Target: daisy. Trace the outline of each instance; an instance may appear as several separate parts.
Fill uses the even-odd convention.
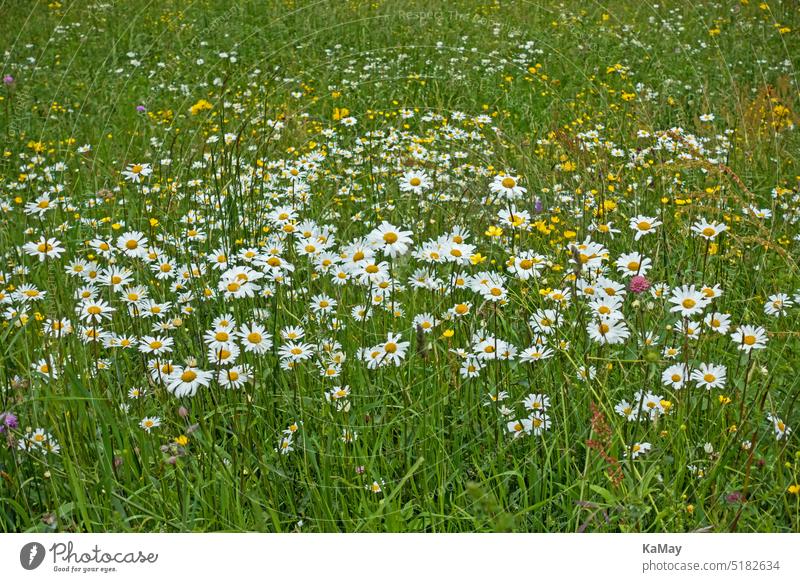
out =
[[[25,204],[24,210],[26,214],[42,216],[49,210],[53,209],[55,207],[48,194],[44,194],[37,197],[33,202],[29,202]]]
[[[421,171],[413,170],[404,173],[400,180],[399,187],[402,192],[409,192],[419,194],[431,187],[432,183],[426,173]]]
[[[101,299],[91,300],[82,301],[80,305],[76,309],[77,313],[81,321],[86,321],[94,324],[99,323],[105,319],[111,319],[113,311],[117,311],[106,302]]]
[[[576,375],[578,380],[585,382],[592,380],[596,377],[597,371],[596,366],[587,366],[583,365],[578,368]]]
[[[497,302],[505,301],[507,297],[507,291],[505,287],[505,280],[503,276],[498,273],[484,272],[475,275],[473,279],[472,288],[476,293],[480,293],[485,300]]]
[[[312,311],[316,314],[327,314],[332,312],[337,307],[337,301],[324,294],[319,294],[312,297],[310,305]]]
[[[126,169],[121,172],[126,180],[135,183],[139,183],[143,177],[147,177],[151,175],[152,171],[151,165],[146,163],[138,164],[130,164]]]
[[[131,282],[133,276],[133,272],[126,268],[112,267],[103,270],[98,278],[98,282],[111,287],[113,291],[118,291],[123,287],[127,285]]]
[[[224,314],[213,319],[210,327],[213,329],[222,329],[232,333],[234,332],[236,325],[236,321],[232,314]]]
[[[121,291],[121,297],[122,301],[133,306],[138,306],[139,302],[147,298],[148,292],[144,286],[133,286],[135,287],[130,287]]]
[[[545,266],[547,260],[542,256],[529,251],[525,251],[518,254],[517,256],[510,258],[507,264],[507,270],[520,280],[526,281],[533,277],[538,275]]]
[[[216,328],[206,331],[204,335],[204,341],[208,347],[213,349],[227,347],[234,343],[235,337],[236,336],[234,327],[217,326]]]
[[[44,333],[54,337],[62,337],[71,334],[74,330],[72,324],[69,320],[64,318],[60,319],[48,319],[43,326]]]
[[[350,394],[350,387],[346,385],[344,386],[336,387],[331,389],[325,393],[325,397],[328,402],[334,402],[348,398]]]
[[[238,357],[241,350],[236,344],[231,343],[223,346],[213,347],[208,347],[207,357],[209,362],[213,362],[216,366],[232,364]]]
[[[528,419],[531,427],[531,433],[536,436],[541,435],[545,431],[550,428],[550,419],[548,415],[543,412],[534,411]]]
[[[762,327],[758,327],[750,325],[742,325],[731,335],[731,339],[737,344],[738,349],[748,353],[754,349],[764,349],[767,341],[766,330]]]
[[[532,346],[522,351],[520,355],[520,361],[526,363],[534,362],[552,357],[554,354],[553,350],[549,348],[544,348],[537,346]]]
[[[145,432],[150,433],[153,428],[159,427],[161,423],[161,419],[158,417],[145,417],[140,421],[139,425]]]
[[[299,362],[307,360],[313,356],[313,346],[310,344],[299,342],[289,341],[278,349],[278,353],[281,359],[287,360],[293,362]]]
[[[416,315],[412,321],[412,326],[416,329],[422,330],[422,333],[430,333],[437,324],[436,320],[431,314],[427,313],[421,313]]]
[[[155,277],[160,280],[167,280],[176,278],[179,276],[177,263],[172,259],[163,255],[159,255],[150,265],[150,269],[155,273]],[[191,279],[192,277],[190,272],[186,278]]]
[[[655,232],[656,228],[663,223],[656,218],[642,215],[638,215],[630,218],[629,223],[630,228],[635,231],[635,240],[638,241],[643,236]]]
[[[145,389],[137,387],[133,387],[129,389],[127,394],[129,399],[137,399],[143,397],[146,393]]]
[[[674,305],[669,311],[679,313],[683,317],[689,317],[701,313],[704,308],[708,305],[709,301],[704,294],[696,289],[694,285],[688,286],[684,286],[672,290],[672,295],[668,301]]]
[[[159,303],[154,300],[145,298],[138,303],[138,310],[142,317],[147,318],[162,318],[167,315],[171,307],[171,303],[167,302],[163,303]]]
[[[582,243],[572,244],[569,247],[572,257],[569,262],[579,266],[583,269],[590,270],[598,268],[602,266],[604,260],[608,259],[608,251],[602,244],[592,241],[587,237]]]
[[[726,380],[726,367],[723,365],[710,364],[706,363],[701,363],[698,368],[692,370],[690,378],[697,383],[697,387],[703,387],[709,390],[713,388],[724,388]]]
[[[601,320],[590,322],[587,326],[587,332],[591,339],[601,344],[622,344],[630,336],[630,332],[623,320],[615,321],[605,321]]]
[[[708,222],[703,218],[694,223],[691,229],[694,232],[699,236],[709,241],[714,239],[720,234],[728,229],[727,225],[723,223],[712,222]]]
[[[50,379],[56,379],[59,377],[59,373],[57,369],[53,366],[49,360],[50,359],[42,358],[37,361],[31,364],[31,369],[40,374]]]
[[[776,317],[781,317],[786,315],[786,309],[792,306],[793,302],[786,293],[781,293],[770,295],[764,306],[764,314]]]
[[[126,256],[134,258],[137,257],[142,257],[147,251],[148,240],[142,232],[130,231],[118,236],[116,245]]]
[[[526,434],[530,434],[532,430],[532,422],[530,418],[524,418],[512,421],[507,423],[507,430],[513,434],[514,438],[519,438]]]
[[[54,238],[41,237],[38,242],[30,242],[23,245],[23,249],[26,254],[37,257],[41,263],[43,261],[47,258],[51,258],[58,259],[65,250],[61,245],[60,241]]]
[[[412,243],[411,235],[411,231],[405,231],[398,228],[385,221],[369,234],[366,241],[375,248],[380,250],[386,255],[393,258],[406,253],[409,247]]]
[[[115,250],[110,243],[100,239],[93,239],[90,243],[90,247],[99,254],[103,257],[108,258],[114,254]]]
[[[560,315],[556,310],[550,309],[541,309],[534,313],[529,322],[535,333],[548,335],[554,333],[560,323]]]
[[[703,321],[710,329],[724,335],[729,331],[731,315],[717,312],[713,312],[706,315]]]
[[[229,389],[237,389],[242,387],[246,383],[250,381],[252,376],[252,368],[247,365],[238,365],[226,370],[224,368],[218,372],[218,383],[223,387]]]
[[[195,367],[189,367],[183,368],[175,366],[172,372],[166,379],[166,389],[171,393],[177,397],[194,396],[199,388],[208,386],[213,376],[213,372],[205,371]]]
[[[139,350],[143,353],[157,355],[155,356],[171,352],[174,341],[172,338],[163,336],[145,336],[141,338],[139,345]]]
[[[589,307],[595,316],[600,320],[615,321],[623,319],[622,306],[622,298],[614,296],[608,297],[608,296],[589,301]]]
[[[399,366],[404,358],[410,342],[401,341],[403,337],[399,334],[395,334],[390,332],[387,337],[387,341],[379,348],[383,351],[383,356],[381,358],[383,364],[386,365],[392,364],[396,366]]]
[[[625,454],[626,458],[630,454],[631,459],[634,459],[641,455],[648,453],[651,449],[651,444],[647,442],[637,442],[632,445],[629,449],[626,449]]]
[[[472,308],[472,303],[467,302],[455,304],[452,308],[451,307],[448,311],[449,314],[456,317],[461,317],[465,316],[469,314]]]
[[[288,454],[294,450],[293,444],[293,440],[291,436],[282,437],[276,450],[277,451],[284,455]]]
[[[43,299],[47,294],[47,292],[40,290],[32,284],[26,283],[22,284],[14,291],[13,296],[18,302],[24,303]]]
[[[280,335],[281,339],[286,340],[297,340],[302,338],[305,336],[305,332],[303,328],[299,326],[287,326],[280,331]]]
[[[638,420],[638,415],[639,409],[634,407],[626,400],[621,400],[615,407],[615,412],[624,418],[629,421],[634,421]]]
[[[516,209],[516,207],[512,205],[509,209],[501,209],[498,213],[498,217],[502,223],[512,228],[517,228],[524,229],[530,220],[530,214],[526,211],[522,210],[522,211]]]
[[[787,426],[781,419],[773,414],[769,413],[767,415],[767,419],[772,423],[775,434],[776,440],[781,440],[792,432],[792,429]]]
[[[501,199],[508,200],[512,200],[520,198],[525,194],[527,190],[519,185],[519,177],[502,173],[496,176],[489,187],[491,192]]]
[[[365,486],[367,490],[374,494],[378,494],[382,493],[382,486],[386,485],[382,479],[379,483],[377,480]]]
[[[479,359],[473,356],[468,356],[462,363],[459,373],[462,378],[474,378],[479,376],[484,366]]]
[[[241,341],[244,348],[245,352],[251,352],[257,354],[262,354],[268,351],[272,346],[272,338],[270,334],[266,332],[266,328],[260,324],[254,323],[250,325],[242,325],[237,334]]]
[[[625,285],[605,277],[598,277],[596,284],[599,296],[613,297],[625,295],[626,291]]]
[[[716,284],[712,287],[705,285],[701,287],[701,291],[706,299],[710,302],[712,300],[721,296],[724,293],[719,284]]]
[[[670,366],[662,372],[661,380],[663,385],[668,386],[674,389],[681,389],[690,378],[689,369],[684,363],[678,363]]]
[[[637,275],[646,275],[652,265],[652,261],[638,253],[634,252],[635,253],[624,254],[620,255],[615,264],[617,266],[617,270],[624,276],[631,277]]]
[[[523,400],[523,404],[528,410],[542,412],[548,409],[550,402],[548,396],[541,394],[530,394]]]

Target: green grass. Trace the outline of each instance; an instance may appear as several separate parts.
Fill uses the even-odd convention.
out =
[[[281,531],[796,532],[800,526],[800,452],[795,431],[777,438],[768,413],[799,430],[800,188],[797,81],[800,11],[794,2],[511,2],[254,2],[131,2],[3,3],[2,74],[14,78],[0,87],[0,232],[2,325],[0,332],[0,413],[13,412],[20,425],[0,433],[0,531]],[[412,233],[412,247],[395,258],[374,251],[398,287],[378,291],[377,282],[338,284],[314,265],[271,211],[288,205],[339,254],[385,221]],[[620,254],[638,252],[653,261],[646,279],[668,287],[664,298],[626,293],[621,309],[631,337],[617,345],[600,345],[586,331],[593,317],[576,281],[593,279],[573,245],[589,238],[605,246],[608,277],[626,287],[631,278],[616,271]],[[224,313],[240,324],[261,323],[274,343],[263,355],[241,350],[235,363],[251,367],[252,380],[239,389],[225,389],[216,378],[223,365],[208,356],[204,336]],[[83,338],[76,292],[87,283],[64,269],[77,259],[131,270],[131,282],[117,289],[97,282],[97,296],[116,310],[110,319],[84,328],[134,340],[131,348],[109,347]],[[477,378],[464,378],[458,349],[473,351],[473,334],[484,333],[525,350],[537,334],[529,319],[541,309],[557,309],[561,322],[547,340],[553,356],[538,362],[488,360]],[[209,256],[224,248],[231,266],[249,264],[236,253],[251,247],[263,253],[284,241],[276,256],[295,267],[246,298],[225,298]],[[181,367],[191,358],[215,377],[192,398],[172,395],[138,348],[140,338],[155,334],[175,340],[169,359]],[[337,342],[344,359],[326,379],[316,366],[333,358],[322,349],[292,371],[281,368],[281,329],[301,325],[307,343]],[[669,288],[718,284],[723,293],[691,321],[703,330],[698,340],[676,330]],[[141,232],[178,273],[203,264],[177,288],[146,260],[116,249],[111,258],[90,245]],[[725,365],[728,379],[722,388],[664,387],[660,375],[672,363]],[[456,228],[470,233],[464,264],[428,263],[411,253]],[[497,214],[511,207],[491,194],[493,177],[508,172],[528,191],[512,204],[530,215],[525,229],[502,223]],[[549,429],[514,439],[506,423],[527,416],[521,401],[530,393],[548,396]],[[369,369],[358,350],[386,344],[390,332],[410,343],[400,364]],[[639,390],[660,395],[668,412],[629,422],[614,410]],[[483,272],[505,275],[503,304],[450,281]],[[161,318],[129,313],[121,291],[140,285],[168,314]],[[546,260],[539,276],[522,281],[506,269],[506,261],[528,250]],[[769,336],[765,348],[743,353],[730,336],[739,325],[762,326]],[[22,248],[43,236],[59,240],[64,254],[40,260]],[[17,448],[38,427],[61,447],[57,454]],[[433,183],[420,194],[399,188],[406,171],[425,172]],[[690,229],[701,218],[729,226],[709,244]],[[283,171],[309,161],[308,200]],[[627,222],[640,214],[663,222],[638,241]],[[731,314],[728,334],[713,333],[701,320],[713,311]],[[781,318],[764,313],[767,298],[782,292],[793,303]],[[433,289],[415,289],[408,281],[420,267],[442,282]],[[321,293],[338,302],[333,313],[315,317],[309,302]],[[133,164],[151,164],[153,174],[133,183],[121,173]],[[46,333],[47,320],[68,319],[75,333],[62,336]],[[438,319],[431,333],[417,330],[411,320],[425,312]],[[350,311],[379,295],[370,319],[360,322]],[[291,453],[278,453],[283,431],[297,421]],[[48,191],[52,206],[39,216],[25,208]],[[348,405],[338,407],[324,393],[346,384]],[[33,369],[44,358],[59,375],[53,379]],[[566,305],[548,296],[554,288],[574,295]],[[632,460],[632,445],[647,442],[653,448]],[[138,425],[147,416],[162,422],[148,433]],[[472,304],[466,316],[447,315],[462,302]],[[767,219],[741,210],[750,206],[772,212]],[[597,374],[586,382],[577,373],[591,365]],[[22,298],[27,283],[45,296]],[[667,346],[681,349],[674,361],[665,357]],[[615,235],[597,229],[610,221]]]

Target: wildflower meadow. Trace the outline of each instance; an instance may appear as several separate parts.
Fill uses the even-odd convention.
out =
[[[269,0],[56,1],[2,3],[0,45],[0,532],[797,532],[800,528],[800,157],[798,80],[800,9],[792,0],[543,1]]]

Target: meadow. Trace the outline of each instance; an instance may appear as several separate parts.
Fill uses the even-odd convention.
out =
[[[799,5],[791,0],[498,2],[200,0],[0,2],[0,136],[0,532],[119,532],[797,532],[800,528],[800,272]]]

